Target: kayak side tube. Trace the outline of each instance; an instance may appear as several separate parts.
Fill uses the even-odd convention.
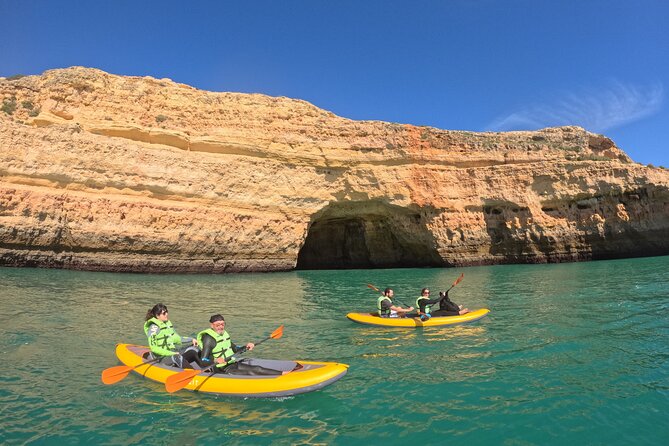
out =
[[[260,365],[278,370],[294,370],[285,375],[271,376],[258,376],[214,374],[208,371],[196,375],[188,384],[185,389],[220,395],[238,397],[284,397],[314,391],[322,388],[337,381],[347,373],[348,365],[339,363],[327,362],[299,361],[283,361],[259,359],[246,359],[251,365]],[[120,361],[126,365],[133,367],[140,365],[133,371],[152,380],[163,383],[171,376],[184,370],[162,364],[154,363],[141,366],[140,364],[145,361],[144,357],[149,351],[148,347],[128,344],[118,344],[116,348],[116,354]]]
[[[421,321],[420,318],[380,318],[377,313],[348,313],[346,318],[358,323],[376,326],[408,328],[442,326],[470,323],[478,320],[486,316],[491,310],[484,308],[461,315],[453,316],[433,317],[425,321]]]

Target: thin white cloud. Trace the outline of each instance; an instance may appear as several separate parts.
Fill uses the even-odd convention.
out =
[[[487,130],[492,131],[521,130],[533,130],[547,127],[569,125],[577,125],[594,132],[600,132],[648,117],[661,109],[664,98],[664,89],[662,84],[658,83],[642,86],[621,83],[616,81],[611,83],[607,86],[589,90],[584,89],[576,93],[568,92],[549,104],[528,106],[518,111],[499,117],[487,126]]]

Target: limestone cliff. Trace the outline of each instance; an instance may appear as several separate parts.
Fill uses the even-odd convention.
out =
[[[475,133],[342,118],[303,101],[252,94],[206,92],[165,79],[114,76],[98,70],[74,67],[16,79],[0,79],[0,265],[37,266],[116,271],[193,272],[265,271],[310,268],[420,266],[569,261],[669,253],[669,171],[636,164],[609,139],[575,127],[552,128],[534,132]]]

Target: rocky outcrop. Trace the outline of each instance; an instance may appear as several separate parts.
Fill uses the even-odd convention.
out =
[[[374,121],[351,121],[302,101],[251,94],[205,92],[164,79],[114,76],[98,70],[75,67],[17,79],[0,79],[3,106],[0,115],[0,264],[115,271],[182,272],[266,271],[313,268],[474,265],[478,264],[556,262],[669,253],[669,171],[636,164],[608,138],[574,127],[552,128],[534,132],[473,133]]]

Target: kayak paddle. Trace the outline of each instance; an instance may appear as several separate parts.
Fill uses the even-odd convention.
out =
[[[158,362],[162,358],[156,358],[149,361],[143,362],[133,367],[124,365],[112,367],[107,369],[103,370],[101,377],[103,383],[107,385],[113,384],[118,382],[124,379],[133,370],[144,365],[150,364]]]
[[[411,307],[411,306],[399,300],[399,299],[394,298],[390,300],[392,301],[393,299],[397,302],[407,308]],[[367,284],[367,287],[377,292],[381,292],[378,288],[371,284]]]
[[[214,364],[204,369],[198,370],[194,369],[192,370],[185,370],[176,374],[172,375],[166,379],[165,386],[166,392],[173,393],[186,387],[194,377],[205,371],[214,369],[217,364]],[[269,339],[278,339],[282,337],[284,325],[281,325],[266,338],[254,344],[257,345],[256,346]],[[244,347],[238,352],[230,359],[236,359],[236,356],[245,353],[248,349]],[[206,379],[213,375],[216,372],[212,372]]]
[[[452,285],[446,292],[447,293],[454,287],[463,280],[464,276],[464,273],[462,273],[454,282]]]

